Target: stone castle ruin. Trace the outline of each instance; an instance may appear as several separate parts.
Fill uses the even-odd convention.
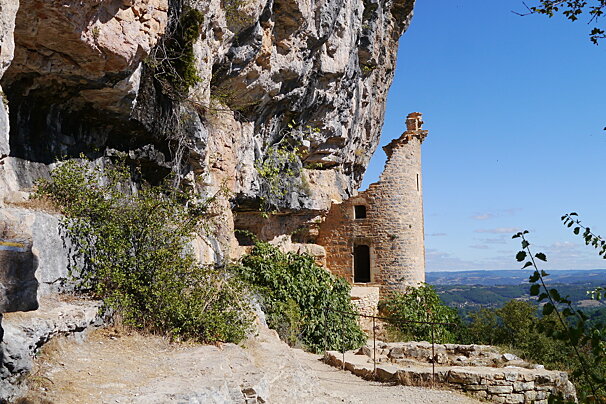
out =
[[[321,221],[317,221],[304,240],[289,245],[299,252],[307,252],[315,256],[332,272],[354,284],[353,299],[366,301],[360,308],[368,307],[371,313],[376,310],[379,294],[405,290],[407,286],[414,286],[425,280],[424,251],[424,233],[421,176],[421,144],[428,132],[422,129],[422,114],[412,113],[407,116],[407,130],[398,138],[385,147],[388,159],[379,182],[372,184],[368,189],[340,203],[333,203]],[[0,232],[0,315],[6,312],[36,310],[38,282],[34,274],[38,265],[38,259],[32,252],[32,242],[25,233],[19,238],[13,230],[23,227],[4,218]],[[268,222],[257,215],[247,215],[247,219],[250,229],[265,239],[280,240],[274,234],[289,234],[288,223],[300,223],[291,215],[278,216]],[[262,222],[252,221],[255,217]]]
[[[320,227],[317,243],[326,249],[326,266],[334,273],[345,278],[355,286],[378,286],[382,294],[398,291],[405,291],[407,286],[415,286],[425,280],[424,224],[423,215],[421,164],[421,145],[427,134],[427,130],[422,129],[422,113],[415,112],[408,115],[406,122],[407,130],[399,137],[384,147],[388,159],[379,181],[373,184],[366,190],[340,203],[334,203]]]

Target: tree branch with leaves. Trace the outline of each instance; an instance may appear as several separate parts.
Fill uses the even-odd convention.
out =
[[[557,327],[552,327],[550,331],[552,337],[565,342],[572,348],[580,366],[572,375],[576,377],[583,377],[584,385],[590,392],[586,397],[590,402],[603,399],[606,395],[606,380],[604,376],[603,367],[606,358],[605,341],[601,328],[588,326],[587,322],[588,318],[582,310],[574,308],[568,296],[562,297],[556,288],[548,288],[545,279],[549,274],[538,268],[537,261],[547,262],[546,254],[539,252],[533,255],[530,248],[530,243],[526,238],[527,230],[516,233],[512,238],[520,238],[522,248],[516,255],[516,261],[525,262],[522,269],[530,267],[534,268],[533,274],[529,277],[530,287],[530,295],[537,297],[539,303],[543,302],[542,311],[543,317],[554,313],[561,327],[559,331]]]
[[[589,1],[577,0],[539,0],[538,4],[529,6],[527,3],[523,2],[526,12],[513,12],[516,14],[523,16],[534,14],[540,14],[545,15],[550,18],[558,14],[562,14],[566,18],[571,21],[577,21],[583,14],[587,14],[588,24],[598,24],[599,18],[603,16],[606,5],[606,0],[593,0]],[[606,38],[606,34],[605,30],[596,25],[594,25],[589,34],[590,40],[597,45],[601,39]]]

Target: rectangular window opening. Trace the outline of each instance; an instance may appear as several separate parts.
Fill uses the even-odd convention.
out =
[[[371,272],[370,253],[370,249],[368,245],[354,245],[354,283],[367,283],[371,282]]]
[[[364,205],[355,205],[354,208],[354,215],[355,219],[362,219],[367,217],[366,213],[366,206]]]

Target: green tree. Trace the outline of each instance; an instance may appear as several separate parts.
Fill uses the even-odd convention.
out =
[[[535,332],[537,320],[536,315],[536,307],[529,303],[517,300],[511,300],[502,307],[496,310],[495,313],[500,322],[501,328],[499,339],[499,344],[506,344],[512,346],[519,346],[528,343],[531,339],[531,335]]]
[[[516,300],[511,300],[503,307],[495,311],[500,323],[500,329],[497,334],[498,344],[521,350],[523,358],[541,363],[552,368],[563,368],[570,369],[570,355],[574,353],[562,342],[550,337],[557,326],[554,315],[539,317],[536,306],[528,302]]]
[[[485,308],[481,308],[480,310],[469,315],[469,323],[463,327],[464,331],[462,334],[463,338],[462,342],[470,344],[485,344],[494,345],[501,342],[498,316],[494,310]]]
[[[460,321],[456,310],[445,305],[441,300],[433,286],[426,284],[416,287],[408,287],[405,293],[395,293],[380,302],[379,306],[380,312],[386,316],[390,325],[390,329],[397,334],[398,338],[407,339],[431,341],[433,328],[433,336],[436,342],[445,343],[455,342],[456,337],[453,329]],[[423,322],[453,323],[452,325],[442,324],[434,325],[422,323]]]

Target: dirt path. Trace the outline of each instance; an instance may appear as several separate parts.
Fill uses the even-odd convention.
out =
[[[248,341],[244,347],[228,344],[219,347],[190,344],[172,344],[164,339],[109,329],[94,331],[86,341],[80,343],[59,338],[46,346],[37,360],[30,381],[29,401],[35,403],[170,403],[226,403],[263,402],[284,404],[293,403],[457,403],[470,404],[479,402],[454,392],[414,387],[393,386],[365,381],[351,374],[319,362],[319,356],[288,348],[271,330],[261,330],[260,335]]]

